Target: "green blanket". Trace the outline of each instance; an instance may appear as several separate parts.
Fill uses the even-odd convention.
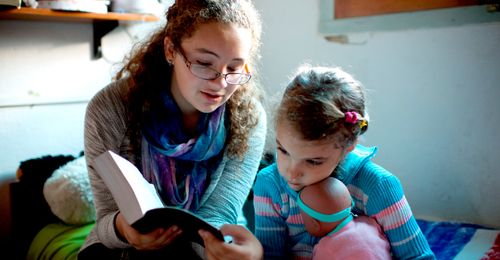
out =
[[[85,240],[87,236],[93,227],[94,223],[87,224],[82,226],[68,225],[61,223],[54,223],[46,226],[37,234],[31,244],[27,254],[27,260],[35,260],[53,259],[57,260],[61,259],[76,260],[78,252]]]

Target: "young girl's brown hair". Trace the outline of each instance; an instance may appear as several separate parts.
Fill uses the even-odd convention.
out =
[[[368,126],[367,116],[365,110],[365,93],[361,83],[339,67],[332,68],[324,67],[313,67],[304,64],[299,70],[285,90],[281,102],[278,107],[276,121],[286,120],[304,140],[314,141],[319,140],[333,140],[336,146],[340,148],[345,148],[354,144],[358,137],[366,131]]]

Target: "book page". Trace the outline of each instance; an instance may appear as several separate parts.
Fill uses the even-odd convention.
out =
[[[163,204],[153,185],[146,181],[135,165],[124,158],[110,151],[108,151],[95,158],[94,163],[95,169],[108,187],[114,199],[120,210],[129,224],[133,223],[142,217],[148,210],[156,208],[162,208]]]
[[[158,195],[154,185],[145,180],[143,176],[137,168],[137,167],[122,157],[116,154],[112,153],[112,156],[132,189],[137,200],[140,206],[141,210],[143,214],[151,209],[164,207],[161,200]]]

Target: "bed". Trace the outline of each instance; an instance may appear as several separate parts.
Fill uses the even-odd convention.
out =
[[[439,221],[417,220],[417,221],[428,241],[432,250],[435,254],[437,259],[459,259],[468,260],[479,259],[483,260],[488,259],[500,259],[500,230],[486,228],[479,225],[446,221]]]
[[[44,182],[51,176],[50,172],[77,158],[72,156],[57,157],[59,161],[55,162],[55,156],[50,157],[43,157],[54,161],[52,167],[43,171],[38,166],[33,169],[36,173],[23,172],[24,177],[15,182],[10,184],[11,189],[12,221],[12,238],[13,248],[17,249],[14,253],[17,259],[76,259],[77,253],[86,236],[90,231],[94,223],[88,218],[75,224],[69,224],[53,213],[49,204],[44,198],[43,189]],[[500,259],[500,230],[484,227],[479,225],[447,221],[435,221],[419,219],[417,221],[428,241],[437,259],[482,259]],[[249,201],[245,204],[247,215],[252,215],[251,195]],[[252,220],[248,223],[252,225]]]

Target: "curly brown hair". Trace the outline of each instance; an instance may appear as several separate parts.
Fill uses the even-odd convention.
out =
[[[165,86],[169,86],[172,72],[172,68],[166,60],[164,52],[164,38],[168,36],[175,48],[179,48],[182,41],[192,36],[200,25],[212,22],[216,22],[233,25],[251,30],[253,42],[249,60],[247,64],[255,76],[259,57],[261,29],[261,22],[259,14],[251,2],[244,0],[177,0],[166,12],[167,22],[164,27],[155,32],[148,41],[136,45],[130,57],[127,57],[124,67],[116,74],[115,79],[126,79],[130,87],[128,98],[130,103],[129,112],[130,122],[136,122],[136,126],[131,124],[129,132],[132,137],[133,146],[138,146],[140,142],[141,117],[143,112],[151,103],[154,97],[158,95]],[[228,114],[229,122],[228,136],[226,141],[228,154],[232,156],[242,158],[248,147],[248,141],[250,130],[256,126],[259,120],[257,108],[254,101],[256,96],[260,100],[261,92],[257,77],[254,76],[250,81],[239,88],[226,103],[226,110]]]

